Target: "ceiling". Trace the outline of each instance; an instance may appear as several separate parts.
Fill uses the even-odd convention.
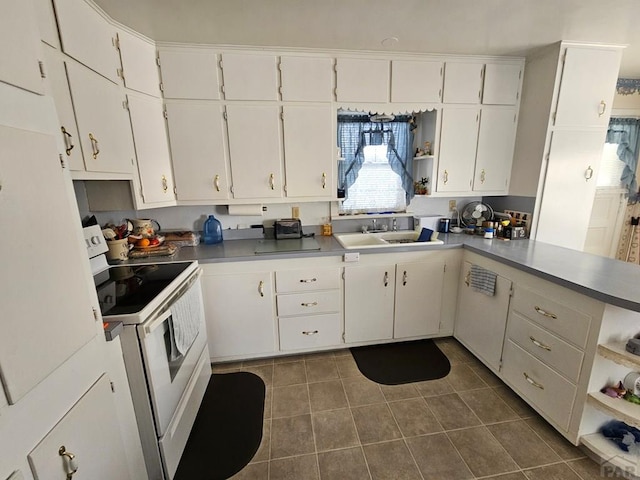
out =
[[[262,46],[459,54],[502,55],[525,55],[534,49],[562,40],[626,45],[619,76],[625,78],[640,78],[640,29],[638,25],[639,0],[180,0],[93,0],[114,19],[157,41]]]

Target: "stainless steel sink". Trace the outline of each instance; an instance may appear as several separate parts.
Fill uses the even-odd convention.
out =
[[[442,240],[435,240],[427,242],[416,242],[420,232],[410,230],[406,231],[387,232],[371,233],[339,233],[333,235],[340,244],[346,249],[362,249],[369,248],[392,247],[422,246],[429,245],[443,244]]]

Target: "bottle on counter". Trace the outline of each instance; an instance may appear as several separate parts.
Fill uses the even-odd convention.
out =
[[[214,215],[209,215],[206,221],[205,221],[203,230],[204,244],[210,245],[220,243],[223,241],[222,227],[220,221],[215,218]]]

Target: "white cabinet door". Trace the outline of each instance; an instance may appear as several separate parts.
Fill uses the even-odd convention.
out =
[[[514,149],[516,125],[516,107],[483,107],[481,112],[473,190],[481,192],[506,192],[508,188]]]
[[[127,95],[139,174],[143,200],[145,204],[149,204],[175,201],[173,177],[165,124],[162,100],[143,96]]]
[[[216,100],[220,99],[220,89],[218,75],[217,55],[210,50],[195,49],[178,51],[164,50],[158,50],[164,98],[183,99],[205,99]]]
[[[58,31],[52,0],[34,0],[34,4],[36,13],[38,28],[40,35],[40,39],[47,44],[55,48],[59,48],[60,44]]]
[[[75,113],[85,158],[85,166],[88,171],[118,173],[133,173],[134,152],[129,115],[124,106],[125,100],[120,88],[107,80],[74,62],[70,61],[66,64]]]
[[[120,67],[120,61],[116,45],[116,29],[96,10],[88,3],[83,0],[54,0],[55,9],[58,22],[63,51],[68,55],[114,82],[119,83],[118,71]]]
[[[222,67],[224,82],[224,94],[226,100],[278,100],[278,75],[276,57],[272,55],[262,55],[240,54],[222,53]]]
[[[521,65],[503,64],[492,64],[488,63],[485,67],[482,103],[486,105],[515,105],[518,103],[520,83],[523,68]]]
[[[226,105],[227,123],[234,198],[281,198],[283,193],[283,186],[280,112],[278,106],[270,106]]]
[[[44,88],[38,62],[41,58],[41,48],[37,23],[34,9],[31,0],[14,1],[2,0],[0,4],[0,49],[0,81],[14,85],[36,93],[43,93]]]
[[[286,191],[287,197],[333,197],[335,190],[333,186],[333,172],[335,145],[335,132],[333,128],[333,109],[329,106],[283,106],[285,167],[286,175]]]
[[[467,107],[444,107],[442,113],[438,174],[436,188],[438,192],[471,192],[478,136],[479,116],[480,112],[479,108]]]
[[[396,269],[395,308],[394,339],[438,334],[440,324],[444,277],[444,261],[439,260],[424,262],[397,264]]]
[[[538,220],[535,237],[536,240],[578,250],[583,250],[588,228],[596,187],[597,174],[605,138],[605,131],[585,131],[555,130],[552,136],[542,198],[539,209]]]
[[[119,30],[118,34],[124,83],[127,88],[152,95],[157,97],[161,97],[159,76],[156,60],[156,53],[155,44],[134,35],[123,30]]]
[[[554,126],[569,126],[573,127],[592,126],[606,127],[609,121],[621,57],[621,50],[575,47],[567,47],[566,50],[559,96],[556,110]]]
[[[483,293],[474,291],[470,286],[470,280],[471,263],[465,260],[460,277],[458,291],[458,305],[457,316],[455,321],[454,336],[490,367],[495,372],[499,371],[508,312],[511,285],[511,281],[501,276],[497,276],[495,295],[489,296]]]
[[[96,326],[92,304],[93,286],[86,281],[86,249],[78,231],[78,216],[68,181],[60,165],[55,140],[53,136],[0,126],[0,225],[9,226],[17,232],[33,232],[35,220],[39,234],[25,235],[18,242],[13,235],[0,235],[0,252],[3,252],[0,280],[3,289],[2,322],[0,340],[0,366],[5,393],[10,404],[15,403],[96,335]],[[63,328],[54,318],[65,319]]]
[[[78,468],[78,478],[106,478],[127,480],[131,478],[127,466],[125,449],[117,421],[117,412],[109,378],[104,374],[55,426],[29,454],[28,457],[35,477],[40,480],[57,480],[71,477],[67,475],[72,469],[69,456],[61,455],[65,452],[73,456]]]
[[[202,283],[210,356],[216,358],[272,353],[276,350],[275,335],[273,273],[266,271],[227,275],[203,275]]]
[[[443,63],[434,61],[400,61],[392,60],[392,66],[391,89],[391,102],[415,102],[438,103],[441,101],[443,78]]]
[[[228,161],[226,151],[226,137],[224,129],[223,115],[219,105],[168,102],[166,106],[168,117],[167,119],[177,196],[177,200],[194,201],[207,201],[228,199],[230,195]]]
[[[54,49],[45,45],[43,48],[47,77],[45,83],[45,89],[46,95],[51,96],[54,100],[55,105],[60,127],[60,135],[62,135],[65,155],[70,169],[76,171],[83,171],[85,168],[75,116],[66,71],[65,63]]]
[[[443,103],[457,103],[476,104],[480,103],[484,65],[481,63],[446,62],[445,67],[444,82]]]
[[[338,58],[336,63],[337,77],[337,100],[340,102],[366,102],[385,103],[389,101],[389,95],[390,65],[388,60],[374,59],[366,59]]]
[[[281,80],[282,84],[281,92],[283,101],[306,101],[329,102],[333,100],[333,80],[334,74],[332,58],[318,57],[305,57],[283,56],[280,59]]]
[[[394,294],[395,278],[395,265],[386,265],[384,266],[362,266],[345,268],[345,343],[379,340],[393,339]]]

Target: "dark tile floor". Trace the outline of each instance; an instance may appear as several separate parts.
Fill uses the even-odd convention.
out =
[[[214,365],[214,373],[248,371],[260,375],[267,387],[262,445],[249,465],[232,478],[236,480],[386,480],[455,480],[478,478],[508,480],[587,480],[601,478],[599,466],[561,436],[453,338],[444,338],[436,341],[452,363],[451,373],[443,379],[397,386],[379,385],[365,378],[359,371],[348,349],[330,352]]]

